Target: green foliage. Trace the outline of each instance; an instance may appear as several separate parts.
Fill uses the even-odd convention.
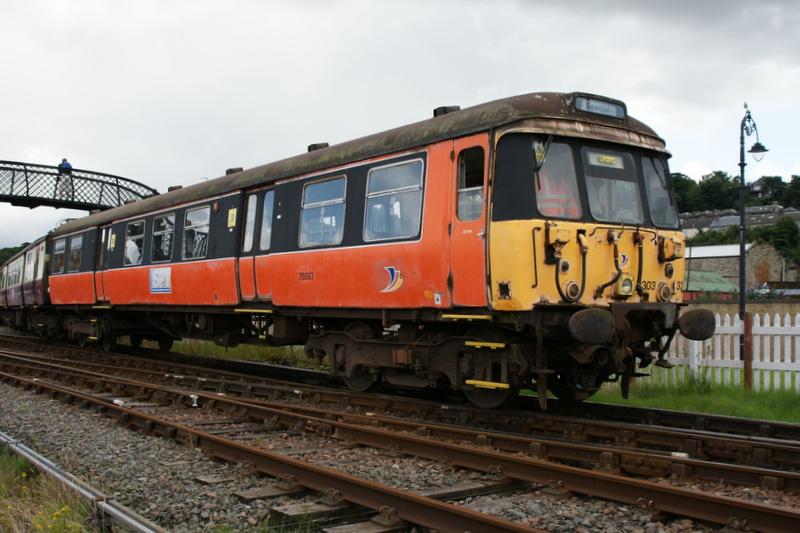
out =
[[[654,408],[658,408],[752,418],[800,422],[800,398],[794,390],[774,390],[748,391],[742,386],[712,384],[704,372],[698,375],[690,376],[684,383],[673,385],[662,385],[634,383],[628,400],[622,399],[619,390],[613,388],[603,389],[593,396],[590,401]]]
[[[771,244],[786,258],[795,261],[800,261],[800,230],[794,220],[785,216],[780,218],[775,225],[747,227],[745,233],[747,242],[762,242]],[[735,244],[739,242],[738,226],[731,226],[721,231],[709,231],[703,232],[687,240],[687,246],[698,246],[728,244]]]
[[[697,182],[685,174],[677,173],[672,173],[671,177],[676,199],[677,208],[680,213],[697,211],[703,209],[699,196],[699,187]]]
[[[20,532],[77,533],[100,531],[90,523],[90,508],[59,482],[49,477],[39,474],[34,467],[5,448],[0,446],[0,531],[12,533]]]
[[[738,180],[736,180],[726,173],[721,171],[715,171],[709,174],[704,175],[698,185],[698,199],[703,209],[722,209],[733,208],[738,205]]]
[[[0,265],[4,263],[15,254],[19,251],[30,244],[26,242],[16,247],[9,247],[0,249]]]
[[[682,173],[672,173],[671,177],[679,212],[690,212],[706,210],[718,210],[731,208],[738,209],[739,197],[739,181],[738,176],[732,176],[722,171],[716,171],[703,176],[699,182]],[[800,208],[800,176],[794,174],[789,182],[784,182],[782,176],[763,176],[756,181],[757,185],[760,189],[760,198],[752,190],[755,184],[751,184],[745,192],[745,201],[747,206],[766,205],[776,203],[786,207],[793,207]]]

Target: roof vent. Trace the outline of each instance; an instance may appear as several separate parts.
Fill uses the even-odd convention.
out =
[[[433,116],[436,117],[444,115],[458,111],[461,109],[460,106],[443,106],[433,109]]]
[[[226,169],[225,174],[226,176],[229,175],[241,172],[243,171],[243,167],[233,167],[235,168],[230,168]]]
[[[308,152],[310,152],[329,147],[329,143],[325,142],[321,143],[316,143],[308,145]]]
[[[169,192],[171,192],[182,189],[184,187],[181,185],[176,185],[172,186],[169,186],[167,190]]]

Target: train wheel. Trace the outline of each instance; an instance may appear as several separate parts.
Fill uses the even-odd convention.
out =
[[[158,343],[159,349],[163,351],[168,352],[172,349],[174,341],[173,337],[166,336],[162,336],[158,338]]]
[[[343,375],[343,379],[348,388],[358,392],[366,392],[377,382],[377,374],[362,366],[358,366],[353,369],[351,376]],[[367,323],[359,321],[355,321],[348,324],[345,328],[345,333],[358,340],[370,339],[375,338],[378,334],[377,330]]]
[[[79,335],[76,340],[78,347],[82,349],[86,347],[87,343],[87,337],[84,335]]]
[[[346,385],[352,390],[359,392],[366,392],[376,383],[376,375],[360,367],[353,369],[353,373],[349,376],[343,376],[343,379]]]
[[[129,341],[131,346],[135,348],[139,348],[141,345],[143,341],[142,337],[139,335],[129,335]]]
[[[481,408],[490,409],[494,409],[511,403],[516,397],[518,393],[518,389],[514,387],[507,389],[464,389],[464,393],[468,400],[474,405]]]

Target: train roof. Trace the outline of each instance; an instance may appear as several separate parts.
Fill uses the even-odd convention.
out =
[[[527,119],[542,118],[564,120],[579,118],[581,123],[593,123],[602,127],[626,130],[650,139],[650,144],[663,150],[664,142],[651,128],[627,114],[621,119],[586,113],[575,114],[574,98],[584,93],[566,93],[542,92],[515,96],[477,105],[411,124],[284,159],[166,193],[68,222],[53,230],[53,235],[61,235],[154,211],[218,195],[361,160],[410,149],[445,140],[504,126]]]

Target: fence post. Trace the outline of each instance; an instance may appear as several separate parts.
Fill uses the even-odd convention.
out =
[[[752,390],[753,381],[752,358],[752,316],[750,312],[745,312],[744,320],[743,324],[744,344],[743,365],[745,389],[749,391]]]

